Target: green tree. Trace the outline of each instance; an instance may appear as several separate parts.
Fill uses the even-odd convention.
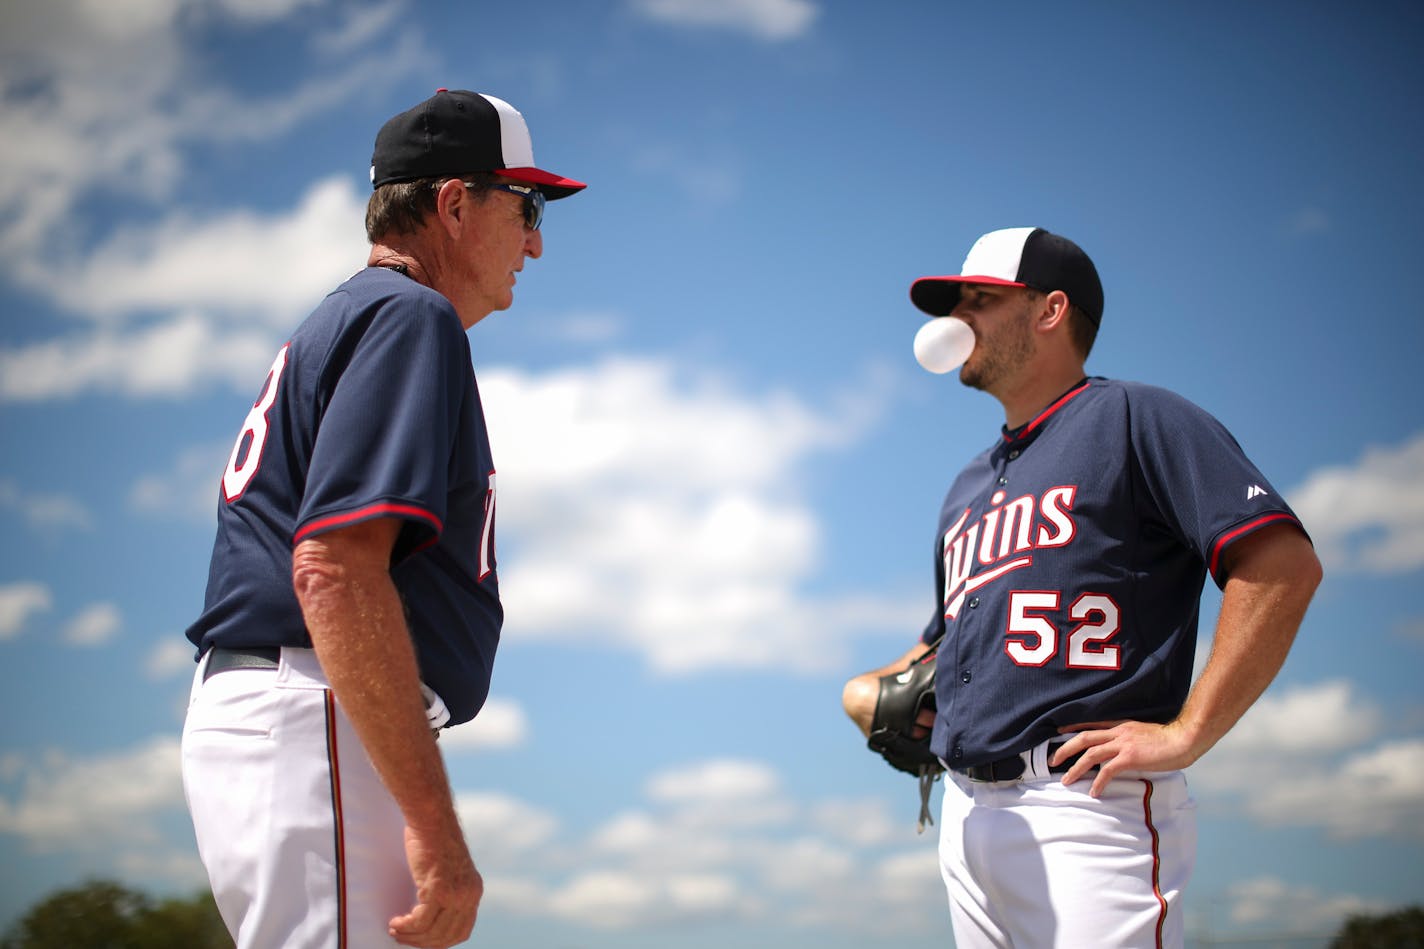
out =
[[[1424,907],[1414,906],[1386,914],[1372,916],[1358,915],[1349,917],[1331,944],[1331,949],[1424,949]]]
[[[222,923],[210,893],[204,891],[189,898],[172,898],[159,901],[111,881],[93,880],[74,888],[58,891],[37,902],[0,940],[0,949],[231,949],[233,943]]]

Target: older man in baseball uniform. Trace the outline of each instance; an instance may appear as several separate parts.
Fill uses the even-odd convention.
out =
[[[524,118],[508,103],[487,94],[444,90],[387,122],[376,137],[366,227],[373,246],[366,266],[330,294],[280,348],[239,434],[221,481],[217,531],[203,611],[187,632],[199,655],[183,740],[183,779],[200,851],[221,914],[241,949],[419,946],[448,947],[470,936],[484,887],[462,835],[436,738],[439,727],[469,721],[485,702],[502,619],[494,554],[495,470],[465,331],[488,315],[511,306],[517,273],[544,250],[540,225],[546,201],[569,196],[585,186],[536,167]]]

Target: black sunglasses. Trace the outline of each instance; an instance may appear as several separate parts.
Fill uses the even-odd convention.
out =
[[[546,197],[543,192],[534,187],[499,183],[495,183],[488,186],[494,190],[499,190],[523,196],[523,214],[525,225],[531,230],[538,230],[541,224],[546,202]],[[471,187],[467,182],[467,187]]]

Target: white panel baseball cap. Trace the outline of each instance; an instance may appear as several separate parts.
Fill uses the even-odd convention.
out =
[[[961,285],[967,283],[1027,287],[1046,292],[1060,290],[1097,325],[1101,320],[1104,303],[1102,286],[1094,264],[1085,252],[1072,241],[1041,228],[1021,227],[992,231],[979,238],[969,252],[958,275],[920,277],[911,286],[910,295],[915,307],[933,316],[948,316],[959,302]]]
[[[536,167],[527,125],[520,112],[503,100],[487,94],[441,88],[432,97],[387,121],[377,135],[371,166],[372,187],[430,177],[455,176],[476,172],[496,172],[502,176],[532,184],[550,200],[566,197],[585,188],[585,184]]]

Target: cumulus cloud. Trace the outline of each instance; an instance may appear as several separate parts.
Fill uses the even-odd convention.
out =
[[[143,230],[119,232],[82,260],[53,272],[47,294],[71,311],[100,321],[149,310],[168,312],[191,309],[211,314],[244,314],[277,329],[286,329],[312,308],[338,282],[365,264],[367,244],[364,234],[365,199],[349,175],[313,183],[295,208],[264,215],[240,209],[201,219],[177,214]]]
[[[66,625],[62,633],[63,640],[70,645],[85,647],[97,646],[109,642],[118,632],[122,625],[122,617],[117,607],[110,603],[98,603],[85,608]]]
[[[232,442],[218,442],[189,448],[180,453],[169,470],[145,475],[134,484],[129,493],[129,506],[143,514],[174,518],[192,523],[211,526],[214,519],[218,493],[218,485],[232,448]],[[234,440],[241,425],[239,404],[235,404],[232,422]],[[251,384],[254,392],[262,382],[254,372],[246,377],[259,380]]]
[[[441,731],[440,746],[444,752],[513,748],[525,744],[529,731],[528,718],[522,706],[513,700],[491,697],[472,721]]]
[[[180,635],[175,634],[166,636],[151,649],[144,662],[145,673],[150,680],[170,679],[180,675],[193,676],[195,667],[195,648],[188,640]]]
[[[507,863],[493,872],[489,899],[512,914],[556,918],[578,925],[614,930],[692,923],[709,918],[812,927],[843,926],[853,932],[884,934],[887,926],[924,929],[933,921],[944,925],[943,896],[933,839],[917,836],[907,815],[895,831],[853,844],[854,834],[832,832],[825,820],[875,813],[875,805],[863,800],[833,798],[810,804],[821,820],[808,823],[775,769],[763,762],[733,759],[695,761],[652,775],[637,809],[613,815],[581,839],[566,832],[515,853],[505,846]],[[490,832],[514,822],[516,812],[538,823],[539,815],[507,801],[495,809]],[[886,905],[897,908],[897,920],[888,924],[882,917]],[[761,816],[749,823],[748,810]]]
[[[1308,687],[1299,687],[1266,697],[1242,719],[1222,743],[1232,753],[1249,756],[1269,752],[1279,755],[1312,755],[1356,749],[1378,733],[1382,717],[1379,709],[1355,695],[1353,684],[1345,680],[1331,680]]]
[[[1375,705],[1357,695],[1352,683],[1333,681],[1266,693],[1223,740],[1188,772],[1202,802],[1227,806],[1269,825],[1317,827],[1341,839],[1404,835],[1424,839],[1424,739],[1381,739],[1383,715]],[[1350,800],[1351,807],[1339,807],[1340,800]]]
[[[314,184],[295,209],[266,215],[235,211],[201,220],[173,218],[139,231],[118,234],[83,260],[55,267],[44,275],[44,291],[56,302],[97,322],[96,327],[0,350],[0,401],[41,401],[100,391],[136,397],[173,397],[225,382],[239,391],[255,391],[284,334],[334,286],[363,265],[367,250],[362,228],[363,202],[350,179],[332,179]]]
[[[460,823],[472,850],[480,860],[509,861],[520,854],[538,850],[554,838],[559,829],[559,819],[547,811],[506,794],[494,792],[466,792],[457,794],[455,804]]]
[[[72,851],[102,854],[116,847],[159,842],[158,818],[184,806],[181,786],[179,744],[176,737],[160,737],[128,750],[78,760],[55,750],[36,759],[17,758],[15,779],[21,785],[16,798],[0,797],[0,832],[21,837],[36,852]]]
[[[93,519],[86,507],[74,498],[65,495],[24,491],[12,480],[0,479],[0,509],[11,510],[19,514],[33,530],[44,532],[65,529],[90,529],[93,525]]]
[[[76,333],[0,351],[0,402],[33,402],[72,397],[93,392],[140,397],[175,396],[210,386],[214,381],[225,381],[236,388],[258,389],[263,370],[280,344],[276,334],[242,329],[223,329],[199,315],[191,313],[131,331],[103,329],[90,333]]]
[[[1418,433],[1397,446],[1369,448],[1353,465],[1324,468],[1314,473],[1288,497],[1313,539],[1327,571],[1399,574],[1424,568],[1424,482],[1418,475],[1424,468],[1424,433]]]
[[[631,0],[630,6],[633,11],[652,20],[686,28],[709,28],[739,32],[764,40],[781,41],[797,38],[808,32],[820,12],[819,7],[808,0]]]
[[[797,484],[814,454],[837,449],[858,436],[878,397],[862,389],[862,417],[850,420],[834,408],[814,409],[788,393],[740,393],[714,377],[688,380],[668,361],[623,359],[539,375],[505,369],[482,372],[481,383],[500,480],[501,586],[509,605],[508,622],[524,636],[584,640],[596,629],[600,641],[641,652],[657,669],[679,673],[712,667],[829,669],[844,661],[848,638],[867,629],[914,629],[922,622],[919,600],[844,593],[822,598],[808,597],[801,588],[822,562],[820,524]]]
[[[51,264],[65,249],[85,244],[72,211],[84,195],[99,192],[152,202],[167,198],[186,167],[186,150],[194,144],[268,141],[311,116],[326,112],[378,90],[430,60],[409,29],[393,29],[378,7],[352,4],[332,9],[327,33],[312,45],[313,61],[323,63],[313,78],[258,99],[217,84],[200,58],[204,32],[277,23],[309,0],[271,0],[193,5],[166,1],[99,3],[83,0],[53,0],[7,10],[6,29],[0,36],[0,95],[6,103],[0,115],[0,206],[0,245],[18,278],[32,287],[53,286]]]
[[[263,142],[371,93],[430,61],[414,27],[392,22],[398,5],[339,5],[326,16],[327,29],[311,36],[312,77],[260,97],[219,84],[199,57],[204,34],[222,29],[281,29],[283,21],[316,0],[267,0],[192,5],[164,0],[95,3],[90,0],[56,0],[11,9],[0,37],[0,205],[0,252],[7,256],[8,280],[90,325],[0,350],[0,402],[35,402],[92,392],[139,397],[178,397],[217,381],[254,389],[284,331],[340,279],[364,263],[363,197],[357,194],[363,156],[352,159],[356,174],[314,182],[290,212],[185,211],[171,200],[195,147]],[[112,231],[107,215],[75,213],[91,195],[133,208],[158,208],[167,216]]]
[[[0,586],[0,640],[11,640],[24,632],[24,626],[34,614],[43,612],[54,606],[54,597],[46,585],[29,580]]]
[[[0,640],[12,639],[19,635],[32,615],[53,608],[53,596],[49,588],[42,583],[31,581],[21,581],[0,586]]]
[[[1336,931],[1347,916],[1376,913],[1386,910],[1386,904],[1367,900],[1351,894],[1326,894],[1313,887],[1291,885],[1273,877],[1259,877],[1241,882],[1231,887],[1226,897],[1228,901],[1227,915],[1233,923],[1245,927],[1268,924],[1278,928],[1282,920],[1289,920],[1291,930],[1301,933],[1315,933]]]

